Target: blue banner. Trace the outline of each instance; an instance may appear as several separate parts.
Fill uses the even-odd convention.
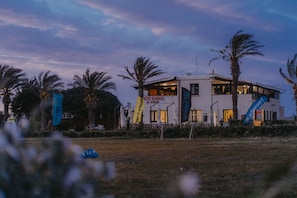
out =
[[[183,87],[182,88],[182,97],[181,101],[182,99],[181,106],[181,122],[189,121],[188,120],[188,119],[191,107],[191,92],[187,89]]]
[[[58,94],[54,93],[53,96],[53,102],[52,113],[53,111],[52,120],[52,125],[55,126],[59,125],[61,123],[62,117],[62,94]]]
[[[267,101],[268,101],[268,97],[264,96],[262,96],[256,100],[250,107],[245,115],[244,121],[244,125],[250,124],[253,120],[254,111],[258,109]]]

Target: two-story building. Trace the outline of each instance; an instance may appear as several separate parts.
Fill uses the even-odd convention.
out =
[[[156,80],[145,84],[144,93],[144,98],[143,123],[152,125],[159,124],[177,124],[182,123],[181,114],[181,105],[182,101],[181,92],[182,88],[185,88],[191,92],[191,107],[189,113],[188,122],[199,124],[216,125],[220,122],[226,123],[231,118],[233,118],[231,89],[232,85],[232,78],[226,78],[213,72],[208,75],[202,76],[193,75],[168,77],[170,78]],[[238,117],[243,119],[246,113],[250,107],[260,96],[268,96],[268,101],[261,106],[261,113],[262,119],[269,120],[279,120],[284,119],[284,107],[280,105],[280,95],[282,90],[278,88],[258,83],[254,83],[245,81],[239,81],[238,86]]]

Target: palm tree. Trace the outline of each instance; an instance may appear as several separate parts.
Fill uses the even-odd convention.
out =
[[[89,127],[91,131],[95,125],[95,110],[98,104],[98,100],[97,93],[98,90],[105,91],[111,89],[116,89],[115,83],[114,82],[110,82],[111,78],[111,77],[106,75],[106,72],[99,72],[95,71],[91,73],[89,69],[87,69],[84,75],[81,77],[77,75],[74,75],[74,83],[70,85],[74,87],[78,87],[83,89],[84,101],[88,110]]]
[[[138,84],[139,94],[140,97],[143,98],[144,89],[144,85],[147,80],[153,77],[163,74],[164,72],[158,69],[157,70],[158,66],[152,63],[149,59],[150,58],[141,57],[137,57],[134,63],[134,66],[133,71],[130,71],[128,67],[129,66],[125,66],[125,69],[128,74],[128,75],[119,74],[118,76],[124,78],[122,79],[126,79],[134,81]]]
[[[58,75],[54,74],[50,74],[50,70],[45,72],[41,72],[38,76],[38,77],[35,76],[33,80],[32,85],[34,87],[38,90],[39,94],[40,102],[40,110],[41,114],[40,127],[41,132],[44,132],[46,128],[46,109],[51,103],[50,98],[50,94],[55,91],[58,91],[59,89],[63,89],[63,82],[61,82],[61,78]]]
[[[210,50],[219,54],[219,57],[216,57],[212,59],[209,63],[209,64],[213,61],[217,59],[222,59],[231,63],[230,70],[231,68],[232,82],[232,95],[233,115],[233,119],[237,120],[238,118],[238,111],[237,107],[238,95],[237,90],[238,84],[238,80],[241,72],[240,71],[240,67],[241,59],[246,56],[253,55],[259,55],[263,56],[263,54],[258,49],[264,46],[260,45],[259,45],[257,41],[253,40],[253,35],[251,34],[247,34],[242,31],[237,31],[234,35],[230,40],[228,45],[223,48],[224,49],[216,50]]]
[[[35,85],[36,85],[34,79],[30,79],[26,78],[23,83],[20,89],[17,89],[17,91],[13,100],[11,104],[12,112],[16,113],[17,114],[31,114],[30,117],[31,117],[35,110],[39,109],[38,107],[40,103],[40,100],[38,90]]]
[[[4,105],[4,120],[6,121],[8,117],[9,106],[11,102],[11,95],[13,95],[12,91],[13,92],[16,89],[21,86],[22,82],[23,81],[25,77],[25,73],[23,73],[21,69],[14,68],[13,66],[5,65],[0,65],[0,84],[1,94],[3,98],[2,101]]]
[[[297,52],[292,60],[289,60],[288,58],[287,64],[287,68],[289,76],[288,78],[283,72],[281,68],[280,67],[279,71],[281,75],[288,83],[292,84],[292,89],[294,93],[294,94],[296,113],[295,115],[297,116],[297,61],[296,63],[297,57]]]

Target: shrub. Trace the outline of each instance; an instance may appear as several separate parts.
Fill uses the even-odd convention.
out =
[[[98,180],[98,177],[103,177],[109,179],[113,178],[115,175],[114,163],[110,162],[103,162],[92,160],[90,161],[81,157],[82,149],[78,146],[71,143],[69,139],[64,138],[60,133],[54,133],[48,138],[43,139],[40,145],[35,146],[27,143],[20,136],[19,130],[14,129],[10,130],[4,129],[0,134],[0,197],[10,197],[14,198],[21,197],[67,197],[71,198],[82,197],[93,197],[93,187],[94,181]]]

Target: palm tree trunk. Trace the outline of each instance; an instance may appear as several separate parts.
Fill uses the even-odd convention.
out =
[[[41,112],[40,126],[40,130],[41,132],[45,132],[46,126],[46,109],[45,111],[46,107],[46,101],[44,100],[43,99],[40,103],[40,112],[41,110],[40,114]]]
[[[95,125],[94,116],[94,109],[93,108],[89,108],[88,110],[89,118],[89,127],[90,131],[92,131]]]
[[[231,72],[233,80],[232,85],[232,98],[233,114],[233,119],[238,120],[238,110],[237,106],[238,102],[238,92],[237,94],[238,81],[240,73],[239,69],[239,65],[237,61],[232,61],[231,66]]]
[[[143,100],[144,94],[144,88],[142,87],[144,87],[143,83],[139,83],[139,95]],[[141,120],[139,124],[139,129],[143,129],[143,111],[141,114]]]
[[[4,105],[4,121],[6,122],[9,116],[9,112],[8,114],[9,108],[9,103],[5,102]]]
[[[295,125],[297,125],[297,118],[296,120],[297,114],[297,91],[295,88],[294,91],[295,89],[294,93],[295,105],[295,113],[296,111],[295,116]]]
[[[9,118],[9,111],[10,97],[8,97],[5,95],[4,94],[3,101],[2,101],[4,105],[4,120],[6,123],[8,116]]]

